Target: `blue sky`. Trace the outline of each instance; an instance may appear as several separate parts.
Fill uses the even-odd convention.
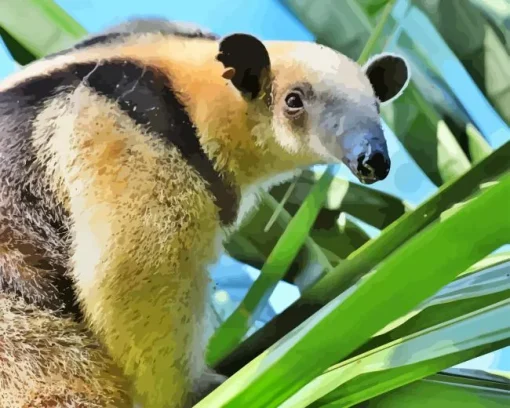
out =
[[[89,31],[96,31],[129,17],[139,15],[152,16],[162,16],[173,20],[194,22],[202,25],[221,35],[233,32],[249,32],[263,39],[292,40],[313,40],[313,37],[299,21],[293,16],[276,0],[194,0],[180,1],[146,0],[55,0],[60,5]],[[453,90],[482,132],[486,135],[493,146],[498,146],[510,138],[509,128],[497,115],[451,52],[434,32],[427,20],[417,12],[403,13],[409,0],[400,0],[392,15],[401,22],[401,26],[418,42],[426,41],[432,44],[436,54],[430,59],[431,63],[447,80]],[[389,148],[396,171],[391,172],[388,178],[373,187],[402,197],[416,206],[436,190],[435,186],[429,181],[403,148],[391,131],[386,127]],[[298,296],[297,290],[290,285],[282,284],[277,289],[271,299],[272,306],[278,313]],[[468,366],[502,368],[510,369],[510,353],[506,352],[507,357],[503,358],[501,353],[489,355],[469,364]],[[14,70],[15,66],[3,47],[0,47],[0,79]],[[227,259],[218,266],[230,275],[240,273],[240,266],[235,262]],[[344,168],[340,168],[339,175],[355,181],[353,176]],[[247,268],[243,271],[254,280],[258,272]],[[377,230],[366,228],[371,235],[377,234]],[[236,298],[241,297],[245,290],[240,288]]]

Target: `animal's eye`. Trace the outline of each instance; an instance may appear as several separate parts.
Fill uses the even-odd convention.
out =
[[[301,95],[297,92],[291,92],[286,96],[285,101],[287,107],[291,112],[300,110],[304,107]]]

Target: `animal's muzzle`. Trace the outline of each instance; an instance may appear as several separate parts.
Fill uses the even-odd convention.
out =
[[[386,142],[383,131],[380,125],[376,124],[370,126],[366,126],[360,130],[354,130],[350,132],[342,138],[343,148],[343,156],[342,160],[349,168],[356,177],[364,184],[371,184],[384,179],[388,176],[390,170],[391,164]]]
[[[374,151],[369,154],[362,153],[357,160],[357,175],[360,181],[365,184],[371,184],[385,179],[389,173],[391,166],[391,162],[386,151]]]

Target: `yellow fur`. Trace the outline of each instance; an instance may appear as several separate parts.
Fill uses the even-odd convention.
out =
[[[69,319],[62,318],[28,305],[24,301],[5,294],[0,294],[0,314],[2,321],[0,328],[0,360],[2,376],[0,376],[0,408],[100,408],[105,407],[126,408],[131,406],[130,400],[125,391],[128,387],[118,369],[92,334],[84,327]]]
[[[133,398],[145,408],[186,407],[191,403],[191,394],[202,376],[207,373],[203,356],[209,330],[207,324],[207,267],[217,261],[222,241],[228,232],[221,226],[213,196],[203,180],[177,149],[139,126],[112,100],[94,93],[83,84],[69,95],[51,97],[35,120],[31,142],[39,162],[46,169],[45,182],[68,212],[73,223],[69,226],[73,253],[70,267],[87,323],[94,334],[81,332],[71,340],[67,350],[64,345],[41,345],[45,352],[53,351],[55,372],[43,373],[37,381],[43,362],[26,362],[22,373],[14,373],[23,383],[9,383],[6,390],[33,388],[31,401],[58,398],[71,401],[80,408],[80,391],[83,393],[84,406],[93,406],[94,392],[102,407],[110,394],[115,406],[123,407],[125,395],[133,385]],[[0,92],[26,80],[43,70],[48,75],[72,63],[126,60],[156,68],[167,77],[198,131],[200,144],[218,172],[232,182],[241,194],[240,211],[235,227],[256,202],[257,189],[283,181],[303,167],[324,161],[318,136],[312,132],[325,130],[320,128],[320,111],[327,103],[319,100],[312,110],[315,118],[290,122],[281,108],[287,91],[304,79],[321,85],[319,90],[328,90],[340,68],[334,64],[345,64],[344,72],[363,99],[374,99],[369,82],[343,56],[319,53],[312,68],[302,51],[318,52],[319,47],[296,42],[264,42],[271,56],[273,112],[267,106],[267,97],[247,102],[233,84],[222,76],[225,66],[217,60],[218,42],[203,39],[184,39],[159,34],[138,35],[136,39],[115,45],[101,45],[33,64],[0,84]],[[41,321],[64,334],[79,330],[75,323],[40,312]],[[324,66],[325,79],[321,78],[319,55],[327,55],[332,64]],[[87,347],[97,339],[105,348],[91,351]],[[359,110],[370,117],[376,107]],[[29,316],[18,324],[28,324]],[[2,341],[0,340],[0,360],[2,359]]]
[[[137,127],[116,105],[80,86],[71,96],[53,98],[36,120],[33,141],[40,161],[46,165],[48,182],[71,214],[74,249],[72,270],[87,319],[114,359],[133,382],[138,396],[146,407],[184,406],[189,398],[189,391],[205,369],[203,355],[206,288],[208,283],[207,266],[216,261],[219,254],[217,246],[210,244],[221,241],[223,235],[212,199],[203,182],[175,149],[164,145],[163,141]],[[272,139],[271,119],[262,113],[257,105],[246,103],[229,83],[221,77],[222,65],[216,61],[217,43],[198,40],[182,41],[153,36],[150,42],[119,47],[114,50],[107,48],[77,54],[68,60],[74,62],[95,58],[126,58],[157,67],[172,80],[172,86],[185,104],[193,122],[203,124],[199,129],[201,144],[208,155],[215,158],[217,170],[230,174],[244,193],[245,212],[256,202],[246,196],[255,194],[254,185],[265,181],[269,187],[271,178],[311,161],[311,157],[288,153]]]
[[[40,150],[39,158],[48,164],[50,181],[66,198],[67,206],[75,222],[73,227],[75,247],[73,259],[73,271],[86,315],[96,332],[100,335],[111,354],[135,383],[137,391],[149,407],[165,407],[171,400],[179,407],[188,397],[185,392],[206,367],[189,365],[190,361],[204,361],[193,354],[202,352],[203,344],[191,347],[202,333],[207,283],[206,266],[216,260],[211,244],[219,233],[216,209],[200,178],[196,176],[175,150],[163,146],[163,142],[135,127],[117,107],[82,87],[69,99],[54,99],[39,119],[42,131],[34,134],[34,143]],[[47,144],[48,123],[54,123],[57,127],[51,142]]]

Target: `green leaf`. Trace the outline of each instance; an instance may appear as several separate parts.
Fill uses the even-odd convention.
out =
[[[501,302],[397,340],[343,362],[331,368],[304,387],[290,399],[280,406],[281,408],[322,407],[348,407],[422,378],[467,360],[472,359],[510,344],[510,320],[504,318],[510,314],[510,299],[506,299]]]
[[[434,375],[388,392],[362,404],[362,408],[427,408],[431,407],[468,408],[505,408],[510,406],[510,388],[508,383],[503,385],[495,382],[450,375],[442,373]]]
[[[87,34],[86,30],[52,0],[24,0],[21,8],[18,0],[2,0],[0,4],[0,25],[2,29],[0,33],[8,45],[10,51],[17,62],[23,65],[31,61],[31,57],[39,58],[51,53],[67,48]]]
[[[335,224],[341,212],[345,212],[378,229],[382,229],[386,227],[410,210],[411,206],[399,198],[361,184],[350,182],[336,176],[330,185],[324,205],[317,219],[316,228],[321,229],[329,228]],[[290,214],[294,214],[309,192],[318,177],[314,171],[308,170],[302,173],[289,197],[285,206]],[[270,194],[280,201],[289,187],[288,183],[274,187]]]
[[[214,364],[223,358],[240,343],[258,316],[259,312],[263,309],[278,283],[284,276],[299,250],[304,243],[326,197],[328,186],[335,175],[329,168],[314,186],[309,194],[279,239],[261,270],[261,273],[237,308],[214,334],[210,340],[207,358],[209,364]]]
[[[408,313],[400,317],[376,333],[373,338],[362,346],[355,354],[361,353],[402,337],[408,336],[419,331],[478,310],[496,303],[502,300],[510,298],[510,281],[508,277],[510,273],[510,256],[508,256],[505,263],[489,266],[467,275],[462,275],[430,298]],[[484,265],[482,262],[477,265]]]
[[[12,36],[5,30],[0,26],[0,37],[3,41],[5,45],[12,57],[17,63],[21,65],[25,65],[37,59],[37,56],[29,51]]]
[[[501,256],[492,255],[477,263],[480,270],[472,272],[468,275],[463,275],[443,288],[431,298],[425,301],[411,312],[396,320],[382,330],[370,341],[357,350],[354,357],[349,361],[358,362],[363,366],[366,362],[365,356],[371,354],[377,348],[383,347],[392,342],[401,344],[405,348],[405,338],[412,336],[418,336],[420,332],[426,332],[432,327],[477,311],[502,301],[510,299],[510,281],[507,277],[510,273],[510,254],[501,254]],[[310,384],[292,398],[293,403],[288,402],[282,406],[292,407],[307,406],[306,402],[314,401],[319,398],[319,392]],[[322,377],[315,380],[316,387],[332,387],[331,382]],[[351,379],[341,377],[337,379],[343,383]],[[341,399],[341,406],[347,406],[345,400]],[[413,355],[417,352],[410,350],[408,354]],[[318,382],[320,378],[324,379],[324,384]],[[453,372],[459,372],[458,368],[453,370]],[[478,331],[475,334],[482,336]],[[318,401],[317,406],[322,406]],[[437,333],[438,339],[441,333]],[[346,394],[345,390],[342,395]]]
[[[253,407],[277,407],[335,362],[340,360],[356,349],[376,332],[429,297],[467,268],[507,242],[510,231],[510,216],[508,212],[508,204],[510,197],[510,172],[500,178],[499,182],[481,192],[461,209],[431,226],[414,237],[385,259],[376,270],[336,298],[279,342],[249,363],[200,403],[196,407],[236,407],[246,405]],[[501,311],[509,312],[510,304],[498,309],[496,322],[502,324]]]
[[[246,364],[318,310],[330,300],[345,290],[365,274],[436,220],[442,213],[453,205],[465,199],[478,190],[481,183],[491,180],[508,171],[510,163],[507,159],[510,155],[510,142],[507,142],[457,180],[441,187],[436,194],[422,204],[412,212],[407,214],[384,230],[376,239],[371,240],[365,245],[353,253],[313,286],[303,292],[301,298],[277,316],[264,327],[244,341],[240,346],[221,362],[216,365],[217,369],[226,374],[231,374]]]
[[[510,55],[504,35],[508,38],[509,18],[507,14],[501,22],[503,31],[499,32],[473,4],[477,2],[479,8],[481,1],[456,1],[444,0],[431,2],[424,0],[412,0],[422,10],[433,23],[442,37],[464,66],[477,85],[504,120],[508,123],[510,122],[510,69]],[[484,1],[486,11],[490,13],[490,8],[498,8],[498,3],[503,4],[497,0]],[[451,20],[447,17],[455,15],[455,24],[451,24]],[[498,10],[505,13],[504,9]],[[508,10],[508,4],[504,7]]]
[[[486,370],[467,368],[453,367],[442,371],[443,375],[450,379],[451,382],[466,384],[477,384],[480,386],[491,386],[495,388],[498,387],[502,389],[508,389],[510,382],[509,374],[503,375],[487,368]]]
[[[291,221],[292,217],[285,209],[277,211],[278,203],[272,196],[266,193],[261,193],[261,202],[257,210],[251,213],[236,232],[231,235],[225,245],[226,249],[230,256],[257,269],[261,269],[271,253],[279,239]],[[285,274],[284,279],[293,283],[296,276],[301,275],[315,275],[317,268],[322,273],[331,269],[331,261],[338,263],[338,259],[332,259],[331,255],[327,256],[324,252],[324,248],[320,247],[314,240],[312,236],[305,239],[304,245],[300,248],[289,267],[288,273]],[[266,227],[272,214],[277,216],[267,232]],[[340,237],[344,241],[348,240],[350,236]],[[335,236],[339,237],[340,233]]]

